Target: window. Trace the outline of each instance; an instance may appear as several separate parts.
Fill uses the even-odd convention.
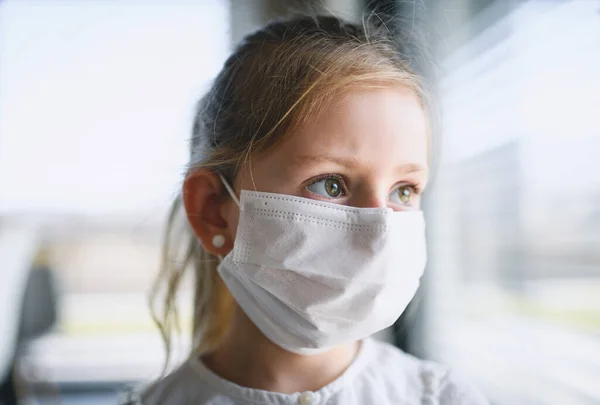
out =
[[[600,174],[600,124],[597,119],[600,96],[600,12],[597,2],[527,2],[489,27],[446,61],[443,84],[445,125],[444,161],[431,203],[430,231],[431,239],[430,281],[426,347],[432,356],[472,376],[496,404],[595,404],[600,396],[597,379],[600,374]],[[510,34],[500,42],[494,41],[481,53],[468,52],[469,47],[480,48],[500,26]]]

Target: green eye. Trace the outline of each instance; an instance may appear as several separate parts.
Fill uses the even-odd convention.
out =
[[[390,197],[390,201],[394,202],[399,204],[406,205],[410,204],[415,197],[416,193],[414,187],[410,185],[402,185],[391,192]]]
[[[411,188],[407,186],[403,186],[398,189],[399,198],[401,202],[406,203],[410,202],[412,192]]]
[[[316,181],[307,186],[308,190],[314,193],[327,198],[336,198],[340,197],[344,195],[344,188],[343,181],[336,177],[331,176]]]
[[[328,178],[330,179],[326,179],[325,184],[325,189],[328,195],[334,198],[340,196],[342,192],[342,187],[338,179]]]

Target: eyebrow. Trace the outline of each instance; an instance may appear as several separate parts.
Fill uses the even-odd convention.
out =
[[[301,164],[309,162],[321,162],[325,161],[334,163],[347,168],[354,168],[360,166],[360,161],[353,157],[349,157],[347,158],[338,156],[326,155],[301,155],[295,157],[294,160],[296,164]],[[427,167],[419,164],[411,163],[402,164],[397,167],[397,172],[407,174],[417,172],[424,172],[428,171]]]

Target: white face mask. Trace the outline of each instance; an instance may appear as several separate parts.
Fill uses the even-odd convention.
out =
[[[240,208],[239,222],[233,250],[223,259],[218,269],[221,276],[239,305],[267,338],[286,350],[301,354],[319,353],[335,346],[364,338],[393,324],[402,313],[416,293],[426,263],[425,226],[422,211],[396,212],[388,208],[357,208],[293,196],[242,190],[240,202],[224,179],[224,184]]]

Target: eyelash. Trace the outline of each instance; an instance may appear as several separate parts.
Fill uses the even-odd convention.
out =
[[[421,193],[421,189],[419,185],[418,184],[410,183],[401,183],[392,189],[392,192],[397,190],[402,187],[410,187],[412,190],[416,195],[420,195]]]
[[[305,187],[307,187],[317,182],[331,178],[335,178],[335,179],[340,181],[343,190],[342,190],[344,194],[348,194],[348,188],[347,183],[344,177],[338,174],[332,173],[328,174],[326,174],[310,179],[307,183]]]

